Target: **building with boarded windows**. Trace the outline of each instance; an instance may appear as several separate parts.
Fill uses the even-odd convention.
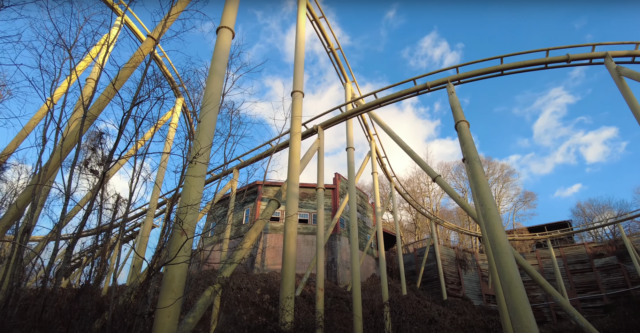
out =
[[[282,182],[262,182],[258,181],[237,189],[229,247],[229,251],[233,251],[245,234],[260,215],[267,204],[281,186]],[[256,273],[281,270],[284,223],[286,211],[286,201],[282,206],[275,212],[266,226],[243,266]],[[300,274],[305,272],[316,252],[316,226],[317,222],[316,199],[316,184],[300,183],[296,272]],[[331,235],[325,248],[326,264],[325,271],[327,280],[340,285],[345,285],[350,282],[349,225],[349,205],[347,205],[335,227],[327,232]],[[370,247],[365,247],[375,225],[375,210],[367,194],[358,189],[358,225],[360,257],[365,251],[367,255],[361,267],[361,277],[363,281],[378,272],[377,257],[377,242],[374,238]],[[202,242],[205,267],[219,268],[220,264],[220,251],[229,202],[228,193],[211,209],[206,222]],[[328,228],[348,190],[347,179],[336,172],[332,184],[325,184],[325,226]],[[389,239],[395,241],[395,237],[385,237],[385,241]],[[388,249],[396,244],[385,244]]]

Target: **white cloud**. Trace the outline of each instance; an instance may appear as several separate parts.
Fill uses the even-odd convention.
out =
[[[436,28],[419,41],[415,46],[405,48],[402,53],[403,57],[408,60],[409,65],[416,69],[433,69],[451,66],[460,62],[462,58],[462,50],[464,46],[462,43],[458,43],[453,49],[449,44],[446,39],[442,38],[438,33]]]
[[[399,4],[395,3],[386,11],[380,24],[380,38],[377,44],[377,50],[383,50],[386,43],[388,39],[389,30],[394,29],[401,25],[404,21],[404,19],[398,15],[397,9]]]
[[[421,104],[418,99],[411,99],[381,109],[376,111],[417,152],[422,155],[429,149],[436,161],[457,159],[461,158],[459,146],[456,138],[439,138],[440,121],[431,114],[432,109]],[[305,74],[303,112],[304,120],[344,102],[344,88],[336,76],[335,71],[312,28],[307,25],[307,33],[305,59]],[[265,73],[263,91],[266,91],[261,99],[268,102],[258,103],[253,111],[255,115],[263,118],[272,125],[274,129],[284,124],[284,120],[273,122],[269,120],[273,112],[273,105],[285,103],[285,111],[290,105],[291,71]],[[280,13],[272,17],[261,13],[259,19],[266,22],[263,33],[266,42],[260,46],[274,48],[285,62],[292,64],[295,33],[295,21],[283,22]],[[346,140],[345,125],[341,124],[325,131],[325,182],[330,182],[335,172],[347,176]],[[387,154],[398,174],[402,174],[413,163],[397,145],[378,129]],[[369,146],[357,122],[354,118],[354,132],[356,169],[369,150]],[[287,174],[286,166],[288,151],[286,150],[277,155],[268,176],[271,179],[285,179]],[[317,166],[314,158],[301,175],[301,182],[316,182]],[[363,93],[387,85],[387,82],[370,82],[367,78],[356,73]],[[332,26],[337,33],[342,45],[348,45],[350,38],[341,28],[339,22],[332,18]],[[307,140],[303,142],[301,154],[304,154],[313,141]],[[369,166],[361,179],[370,180]],[[435,102],[433,109],[441,109],[440,102]],[[325,12],[330,13],[331,8],[325,8]],[[276,28],[286,33],[279,33]]]
[[[578,30],[585,26],[587,23],[588,22],[587,17],[581,17],[573,22],[573,25],[576,30]]]
[[[569,106],[578,102],[580,97],[569,92],[565,86],[570,82],[584,80],[584,70],[579,71],[573,70],[569,75],[569,79],[562,85],[551,89],[537,98],[530,107],[526,108],[522,111],[515,111],[529,117],[537,117],[532,127],[532,140],[520,139],[520,142],[532,143],[532,148],[538,148],[539,152],[531,152],[523,155],[519,154],[510,156],[509,160],[517,166],[526,177],[529,173],[541,175],[551,173],[557,165],[578,163],[581,157],[586,164],[603,163],[618,156],[625,149],[627,142],[620,141],[618,128],[611,126],[602,126],[594,130],[586,130],[577,128],[578,122],[590,123],[590,119],[586,117],[578,117],[570,121],[566,119]],[[521,146],[528,147],[522,143]]]
[[[581,183],[577,183],[567,188],[561,187],[557,190],[553,196],[556,197],[568,197],[578,192],[582,189],[583,189],[583,185]]]

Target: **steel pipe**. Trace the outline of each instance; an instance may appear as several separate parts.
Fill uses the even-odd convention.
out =
[[[235,23],[239,4],[239,0],[226,0],[224,6],[207,79],[202,105],[199,116],[196,132],[186,173],[185,181],[167,249],[168,256],[171,260],[165,267],[155,312],[153,328],[153,333],[176,332],[179,320],[180,312],[192,249],[193,239],[197,222],[204,184],[221,101],[222,91],[228,63],[231,44],[234,34],[233,30]]]
[[[56,88],[51,96],[47,98],[45,102],[35,113],[31,118],[16,135],[0,154],[0,167],[2,167],[15,151],[30,134],[46,115],[68,91],[69,87],[73,85],[78,78],[89,66],[93,61],[104,58],[97,55],[104,51],[104,47],[105,43],[110,44],[105,48],[110,49],[115,42],[121,26],[121,18],[118,17],[115,22],[109,33],[105,34],[87,54],[74,68],[61,84]],[[97,61],[95,67],[102,68]]]
[[[349,193],[347,193],[344,198],[334,216],[328,228],[325,229],[325,234],[323,247],[324,245],[325,247],[331,235],[331,230],[334,229],[349,201]],[[315,266],[318,258],[314,255],[301,281],[296,290],[296,296],[300,296],[303,289],[307,281],[310,276],[311,272]],[[368,163],[371,154],[367,154],[364,159],[362,163],[356,176],[356,182],[358,181]]]
[[[637,82],[640,82],[640,73],[638,72],[622,66],[618,65],[617,67],[616,65],[616,70],[623,76]]]
[[[324,181],[324,132],[321,127],[317,127],[318,137],[317,168],[316,203],[316,281],[315,285],[316,289],[316,310],[315,314],[316,332],[320,333],[324,332],[324,318],[325,264],[325,251],[324,247],[325,229],[325,209],[324,198],[325,194]]]
[[[636,270],[636,275],[637,273],[640,277],[640,266],[637,253],[633,245],[629,240],[621,224],[618,224],[617,226],[621,234],[624,243],[626,248],[629,253],[632,260],[634,266]]]
[[[353,135],[353,120],[349,118],[346,122],[346,146],[348,174],[349,210],[349,228],[350,260],[352,307],[352,312],[353,331],[358,333],[363,331],[362,299],[361,290],[359,255],[358,222],[358,201],[355,172],[355,147]],[[351,82],[347,80],[344,85],[345,91],[345,100],[348,101],[352,99],[352,89]],[[372,154],[372,165],[376,163],[374,156],[375,153],[372,146],[370,153]],[[346,108],[348,112],[351,109],[352,105],[347,103]]]
[[[406,281],[404,267],[404,262],[402,258],[402,246],[401,229],[400,229],[395,192],[395,188],[393,180],[391,180],[391,198],[393,205],[393,216],[396,235],[396,247],[398,258],[399,271],[401,280],[402,295],[407,295]]]
[[[149,201],[149,207],[145,219],[140,228],[139,239],[136,243],[135,254],[132,260],[127,281],[127,286],[135,282],[139,277],[145,257],[150,233],[152,228],[155,215],[156,207],[162,187],[167,166],[169,160],[174,137],[178,126],[183,102],[183,98],[177,98],[174,107],[171,112],[171,119],[168,130],[159,164],[157,168],[155,181]]]
[[[286,214],[284,224],[283,246],[279,308],[280,325],[284,331],[293,331],[295,293],[296,254],[299,204],[299,182],[300,168],[299,164],[302,138],[301,134],[302,128],[302,111],[303,103],[305,44],[306,0],[298,0],[294,60],[293,84],[290,125],[290,131],[287,178],[288,184],[286,195]]]
[[[554,269],[554,273],[557,285],[559,290],[562,294],[565,299],[569,300],[569,299],[559,267],[553,248],[551,241],[547,238],[547,245],[549,249],[551,258],[553,265]]]
[[[527,295],[514,259],[509,253],[512,247],[509,243],[494,199],[470,131],[469,122],[466,120],[453,86],[449,82],[447,89],[451,108],[464,160],[471,189],[474,194],[476,208],[482,217],[487,232],[486,236],[490,243],[505,299],[514,332],[539,332]]]
[[[625,101],[636,119],[639,125],[640,123],[640,105],[626,82],[618,70],[617,71],[617,66],[613,60],[609,52],[606,52],[604,59],[604,63],[612,78],[617,87],[625,100]]]
[[[149,36],[153,37],[145,40],[108,85],[88,111],[82,133],[79,125],[68,127],[63,135],[66,139],[61,147],[57,147],[53,152],[43,168],[46,172],[41,176],[36,174],[27,186],[6,211],[0,220],[0,236],[4,236],[11,226],[19,220],[30,202],[37,187],[37,179],[49,179],[57,173],[62,162],[75,147],[78,141],[89,129],[93,123],[115,96],[120,88],[122,87],[145,58],[153,49],[162,36],[173,24],[190,0],[178,0],[168,13],[159,23]]]
[[[213,302],[215,295],[219,294],[225,279],[229,278],[236,268],[249,254],[273,214],[282,204],[284,194],[288,186],[288,180],[286,180],[275,194],[273,198],[269,199],[266,206],[258,218],[244,236],[230,257],[224,262],[220,268],[216,277],[217,282],[205,290],[196,301],[192,309],[188,312],[180,323],[177,331],[182,333],[191,332],[201,318],[204,313]],[[317,139],[307,151],[300,161],[300,173],[302,173],[317,151],[318,147]]]
[[[221,249],[220,262],[223,263],[227,260],[229,243],[231,235],[231,230],[233,222],[233,214],[235,207],[236,194],[239,176],[239,171],[235,168],[233,171],[233,177],[230,181],[231,186],[231,190],[227,212],[227,220],[224,229]],[[221,298],[221,293],[217,293],[214,298],[210,328],[210,333],[213,333],[217,327],[219,315]]]
[[[511,252],[512,252],[516,262],[530,278],[540,286],[571,319],[582,328],[583,331],[591,333],[597,333],[598,331],[572,306],[568,300],[563,297],[560,293],[541,276],[539,272],[530,265],[528,263],[515,249],[511,248]]]
[[[372,176],[373,180],[374,199],[375,207],[376,227],[377,231],[379,268],[380,273],[381,285],[382,300],[384,304],[384,310],[385,332],[389,333],[392,331],[388,288],[387,274],[386,259],[385,254],[382,221],[382,214],[380,206],[380,202],[378,174],[376,159],[376,143],[372,140],[370,143]],[[356,285],[354,284],[354,290]]]
[[[434,253],[436,257],[437,268],[441,290],[441,295],[443,300],[447,299],[446,283],[445,282],[439,247],[438,234],[433,220],[430,220],[430,225],[432,242],[434,246]]]

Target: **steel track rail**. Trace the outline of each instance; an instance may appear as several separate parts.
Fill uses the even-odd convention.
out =
[[[377,98],[372,101],[343,112],[317,124],[325,130],[340,124],[346,120],[403,100],[425,94],[445,88],[448,82],[452,82],[456,85],[464,84],[494,77],[524,73],[533,71],[582,66],[602,65],[604,63],[592,61],[604,59],[606,52],[590,52],[585,53],[535,59],[497,65],[456,74],[437,79]],[[229,175],[234,168],[242,169],[288,147],[289,141],[285,140],[245,160],[236,157],[228,162],[241,161],[223,171],[208,178],[205,183],[209,184],[225,176]],[[618,64],[640,64],[636,58],[640,56],[640,51],[635,50],[627,51],[611,51],[607,52],[614,58],[632,58],[628,61],[617,61]],[[356,102],[359,98],[339,105],[307,121],[306,125],[333,112],[341,110],[346,104]],[[312,126],[301,134],[303,140],[313,137],[316,133]],[[256,151],[270,143],[280,139],[289,133],[286,132],[251,150]],[[158,209],[166,204],[166,199],[158,203]],[[620,45],[635,44],[640,42],[622,42]],[[566,64],[568,59],[573,59],[574,64]],[[598,43],[604,45],[618,45],[614,43]],[[143,209],[138,215],[142,215],[147,211]],[[222,165],[213,169],[214,170],[224,167]],[[239,156],[246,156],[246,153]]]
[[[361,116],[370,111],[405,100],[445,88],[447,81],[457,85],[498,77],[542,70],[584,66],[603,65],[603,62],[593,61],[604,59],[606,51],[595,52],[598,46],[634,46],[633,50],[609,52],[613,58],[624,58],[617,64],[640,64],[636,59],[640,56],[640,41],[591,43],[545,48],[507,54],[478,60],[444,68],[407,79],[362,95],[359,86],[340,44],[322,9],[315,1],[335,40],[349,70],[360,96],[317,115],[304,122],[303,126],[307,129],[302,133],[303,140],[315,135],[313,128],[314,122],[339,111],[339,114],[318,124],[325,129],[335,126],[351,118]],[[212,175],[205,181],[207,185],[231,173],[231,169],[241,169],[258,162],[277,152],[288,148],[288,140],[273,145],[290,133],[287,131],[248,151],[233,158],[226,163],[213,168],[207,173]],[[395,182],[403,188],[398,192],[410,205],[423,215],[432,219],[437,223],[451,230],[471,236],[480,237],[479,233],[463,228],[432,215],[414,199],[410,197],[394,171],[381,143],[374,123],[371,127],[384,154],[379,154],[378,161],[388,179],[396,178]],[[529,237],[509,236],[509,240],[530,240],[562,237],[567,235],[585,231],[572,229],[565,232],[546,235],[537,234]],[[557,56],[550,56],[552,51],[570,50],[579,48],[591,48],[590,52]],[[504,62],[519,56],[530,55],[543,52],[545,56],[541,58],[510,62]],[[499,61],[501,64],[461,72],[465,67]],[[124,223],[146,214],[145,204],[134,209],[142,211],[130,217]],[[346,113],[343,109],[346,105],[359,101],[365,101],[364,105],[360,105]],[[428,78],[453,70],[457,71],[455,75],[446,76],[429,81]],[[341,82],[343,78],[333,58],[329,56]],[[590,227],[589,230],[621,222],[617,221]],[[365,125],[359,120],[367,139],[371,138]],[[313,23],[320,24],[308,16],[318,36],[322,35]],[[393,91],[402,86],[410,83],[414,86],[398,91]],[[329,55],[328,42],[321,38],[323,46]],[[262,149],[266,149],[246,160],[242,159]],[[158,203],[158,210],[166,204],[166,199]],[[218,174],[212,174],[219,169],[224,169]],[[163,50],[164,58],[169,58]],[[365,102],[373,96],[373,101]],[[418,80],[425,80],[420,85]],[[165,194],[177,190],[175,188]],[[175,67],[171,65],[178,76]],[[391,171],[386,168],[387,163]],[[386,159],[386,164],[381,160]]]

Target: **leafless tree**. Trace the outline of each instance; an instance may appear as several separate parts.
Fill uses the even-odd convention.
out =
[[[571,216],[574,226],[584,226],[601,224],[607,221],[630,211],[634,208],[629,200],[610,197],[594,197],[583,201],[579,201],[571,209]],[[616,225],[610,225],[577,234],[582,242],[592,241],[599,242],[605,242],[614,240],[620,237],[619,231]],[[637,221],[633,221],[623,222],[623,227],[628,234],[635,234],[640,230]]]

